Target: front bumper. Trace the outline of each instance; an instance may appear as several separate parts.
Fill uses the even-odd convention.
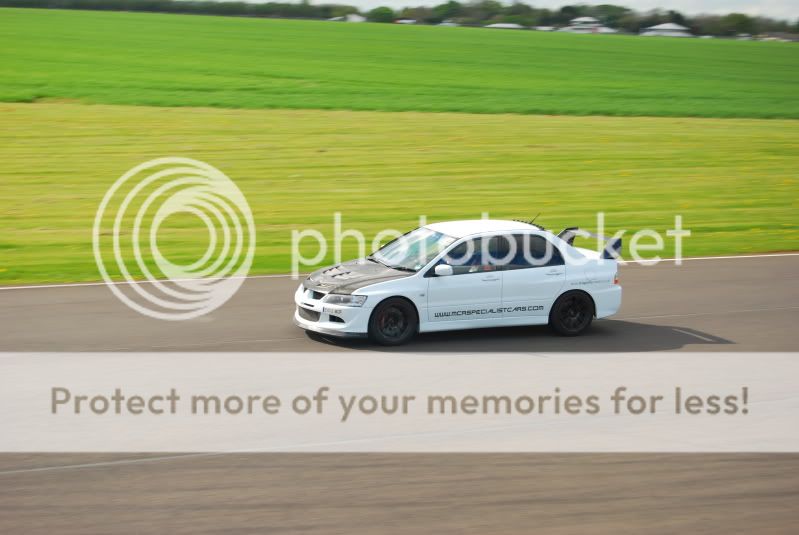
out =
[[[296,307],[294,315],[294,323],[301,328],[322,334],[333,336],[351,338],[362,338],[367,336],[368,330],[368,322],[371,312],[371,308],[367,308],[368,302],[362,307],[352,307],[324,304],[321,299],[313,298],[314,292],[305,289],[301,284],[295,294],[295,301]]]
[[[326,328],[316,324],[308,322],[299,317],[298,312],[295,312],[294,323],[299,327],[305,330],[327,335],[343,338],[365,338],[369,335],[366,333],[357,333],[342,331],[342,330]]]

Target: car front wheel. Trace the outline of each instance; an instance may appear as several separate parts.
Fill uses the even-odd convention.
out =
[[[594,304],[591,298],[586,293],[578,291],[568,292],[559,297],[553,306],[550,313],[549,322],[550,327],[556,332],[564,336],[577,336],[586,330],[591,324],[594,314]]]
[[[403,298],[389,298],[379,304],[372,313],[369,323],[369,336],[372,341],[381,345],[391,346],[405,344],[416,334],[418,326],[417,314],[414,306]]]

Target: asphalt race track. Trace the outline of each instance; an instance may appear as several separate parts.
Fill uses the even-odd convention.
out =
[[[553,337],[545,327],[478,330],[425,335],[398,351],[652,351],[675,350],[698,351],[791,351],[799,349],[794,336],[799,320],[799,256],[684,261],[682,267],[666,262],[654,266],[624,265],[620,272],[624,294],[621,312],[613,319],[596,322],[589,333],[579,338]],[[292,324],[293,297],[298,281],[282,277],[250,278],[227,304],[209,315],[185,322],[162,321],[146,317],[126,307],[103,285],[0,290],[0,351],[258,351],[383,350],[362,342],[332,344],[312,339]]]
[[[102,455],[0,454],[0,533],[382,533],[728,533],[732,532],[795,533],[799,515],[799,456],[754,454],[513,454],[396,454]],[[797,351],[796,328],[799,323],[799,256],[689,260],[679,267],[669,263],[652,266],[628,265],[620,268],[625,301],[617,318],[596,322],[588,334],[576,339],[554,337],[546,328],[514,328],[425,335],[400,351]],[[181,323],[152,320],[128,309],[102,285],[0,289],[0,351],[386,351],[361,341],[342,344],[308,336],[292,325],[294,280],[284,277],[249,278],[236,296],[210,316]]]

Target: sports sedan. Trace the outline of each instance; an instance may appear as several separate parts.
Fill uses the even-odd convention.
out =
[[[418,333],[490,327],[548,324],[557,334],[576,336],[588,329],[594,318],[603,318],[616,313],[621,305],[621,289],[618,279],[616,259],[621,245],[620,240],[611,240],[601,252],[575,247],[572,242],[579,229],[568,229],[557,235],[531,223],[499,220],[473,220],[436,223],[420,227],[385,245],[368,257],[320,269],[306,278],[295,293],[295,323],[301,328],[326,335],[346,337],[367,337],[379,345],[397,345],[406,343]]]

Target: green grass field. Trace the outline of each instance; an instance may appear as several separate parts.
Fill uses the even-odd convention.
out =
[[[799,118],[799,48],[797,44],[559,34],[463,28],[432,27],[143,14],[0,9],[0,101],[24,102],[57,99],[109,104],[246,108],[280,108],[547,114]]]
[[[575,224],[593,227],[596,210],[605,210],[608,230],[671,227],[674,214],[681,214],[694,235],[685,241],[687,255],[799,250],[799,122],[778,120],[526,116],[291,110],[231,110],[61,104],[0,104],[0,283],[91,280],[100,278],[91,253],[91,228],[96,209],[107,188],[128,169],[151,158],[169,155],[193,157],[213,164],[237,182],[250,203],[256,220],[258,243],[253,272],[288,272],[291,229],[317,228],[332,238],[333,211],[343,213],[344,228],[362,229],[370,237],[383,228],[411,229],[423,213],[431,220],[479,217],[484,210],[496,217],[529,217],[541,211],[539,222],[553,230]],[[158,243],[175,260],[199,258],[206,245],[207,233],[199,227],[176,225]],[[356,252],[353,241],[345,246],[345,256]]]
[[[429,221],[479,217],[528,218],[540,212],[538,222],[554,230],[574,224],[594,228],[596,211],[606,212],[607,231],[670,228],[677,213],[693,234],[685,243],[685,255],[726,254],[799,250],[799,47],[792,44],[570,35],[472,29],[138,14],[0,9],[0,284],[99,280],[91,249],[92,222],[105,190],[127,170],[154,157],[181,156],[207,161],[235,180],[252,206],[259,238],[253,273],[289,272],[291,231],[315,227],[332,239],[333,212],[342,212],[345,228],[360,229],[370,238],[380,229],[412,229],[423,214]],[[196,260],[207,246],[207,231],[194,220],[171,220],[159,236],[159,246],[178,262]],[[355,255],[355,242],[346,242],[344,257]]]

